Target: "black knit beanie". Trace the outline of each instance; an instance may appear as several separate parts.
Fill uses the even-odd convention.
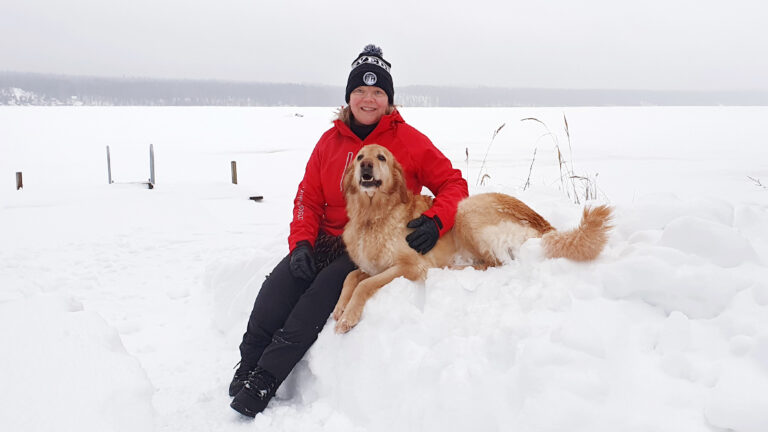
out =
[[[352,64],[346,88],[345,101],[349,103],[351,92],[358,87],[363,86],[373,86],[381,88],[388,95],[388,101],[391,106],[394,102],[394,94],[393,81],[390,74],[391,64],[382,58],[383,54],[381,49],[373,44],[368,44],[363,50]]]

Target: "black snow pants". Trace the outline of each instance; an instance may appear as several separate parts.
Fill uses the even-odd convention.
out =
[[[273,374],[280,383],[284,380],[314,342],[333,310],[339,298],[344,280],[349,273],[356,268],[345,251],[322,268],[314,280],[310,282],[294,277],[289,271],[290,255],[285,257],[274,269],[264,282],[256,298],[240,348],[241,360],[247,364],[260,366]]]

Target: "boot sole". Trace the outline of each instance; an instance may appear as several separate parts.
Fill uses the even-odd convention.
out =
[[[230,407],[242,415],[249,417],[254,418],[257,413],[250,410],[239,403],[235,400],[234,399],[230,405]]]
[[[235,389],[230,388],[229,391],[229,396],[231,397],[235,397],[244,386],[240,386]]]

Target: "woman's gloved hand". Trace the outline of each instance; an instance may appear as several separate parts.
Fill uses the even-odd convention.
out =
[[[437,217],[433,218],[423,215],[410,221],[407,225],[408,228],[412,228],[415,230],[406,236],[406,240],[410,247],[422,254],[425,254],[433,248],[439,239],[439,229],[438,225],[441,225]]]
[[[291,253],[290,262],[290,271],[293,276],[308,281],[312,281],[316,275],[316,267],[312,245],[306,240],[297,242],[296,246]]]

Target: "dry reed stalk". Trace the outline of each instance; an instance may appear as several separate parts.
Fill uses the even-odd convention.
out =
[[[760,179],[755,178],[750,176],[747,176],[748,179],[752,181],[755,185],[764,189],[768,189],[768,186],[762,184]]]
[[[534,148],[534,151],[533,156],[529,170],[528,176],[526,180],[526,182],[523,188],[524,192],[529,186],[530,188],[530,180],[532,173],[533,166],[536,158],[537,148]]]
[[[468,147],[465,147],[465,156],[466,169],[465,174],[466,172],[467,182],[469,179],[469,154]]]
[[[597,199],[597,184],[596,179],[597,178],[593,179],[588,176],[572,176],[572,179],[581,181],[584,188],[584,200],[587,201],[591,199]],[[595,174],[596,178],[599,174]]]
[[[567,139],[569,150],[571,163],[570,174],[573,176],[575,172],[574,163],[573,153],[571,144],[571,140],[570,136],[569,127],[565,113],[563,115],[564,127]],[[578,195],[575,186],[575,182],[572,182],[572,186],[574,191],[574,194],[577,198],[577,204],[578,202]]]
[[[503,129],[507,123],[502,123],[494,132],[492,138],[487,149],[484,157],[482,161],[480,169],[478,173],[478,178],[475,185],[480,184],[482,185],[482,181],[484,181],[484,175],[481,181],[482,172],[485,166],[490,149],[496,137],[502,128]]]
[[[558,138],[548,127],[544,122],[536,118],[531,117],[522,119],[521,121],[533,121],[538,123],[543,126],[546,132],[537,139],[537,142],[545,137],[550,137],[557,153],[558,165],[560,175],[561,187],[566,196],[577,204],[582,204],[576,182],[579,181],[584,190],[583,195],[584,200],[597,199],[598,191],[596,180],[597,174],[595,174],[595,179],[585,176],[576,175],[573,165],[573,156],[570,132],[567,117],[563,113],[564,128],[568,145],[570,157],[570,167],[568,160],[566,160],[560,147]],[[524,189],[530,188],[530,180],[533,166],[535,159],[536,151],[534,151],[534,155]]]
[[[564,158],[559,146],[559,141],[557,136],[553,133],[552,133],[547,124],[536,118],[531,117],[520,120],[523,121],[533,121],[538,123],[543,126],[546,132],[537,139],[537,142],[545,137],[551,137],[554,147],[557,152],[558,166],[560,174],[561,188],[565,192],[569,199],[575,199],[576,203],[580,203],[577,196],[572,197],[566,184],[566,178],[573,176],[573,172],[568,167],[567,162]],[[572,185],[574,190],[574,196],[575,194],[575,185]]]

